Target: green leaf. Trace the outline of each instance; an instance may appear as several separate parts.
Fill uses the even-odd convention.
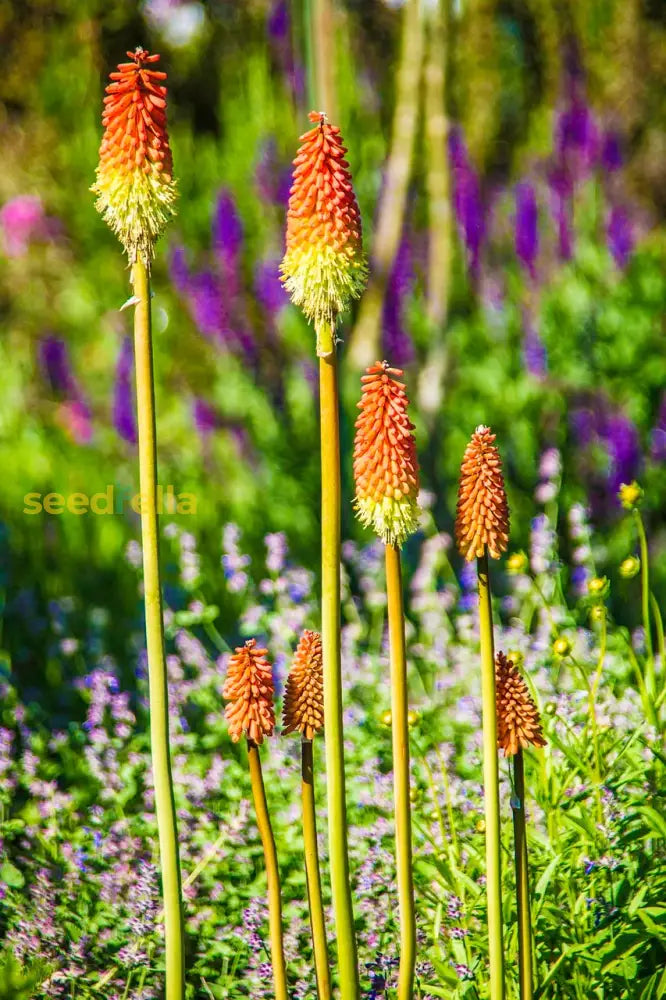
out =
[[[5,861],[0,868],[0,880],[12,888],[22,888],[25,883],[25,879],[21,871],[9,861]]]

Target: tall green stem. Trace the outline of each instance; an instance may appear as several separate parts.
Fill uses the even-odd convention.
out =
[[[645,684],[650,698],[654,699],[656,692],[653,647],[651,630],[650,609],[649,566],[649,556],[646,533],[640,513],[635,507],[633,512],[638,534],[641,558],[641,592],[643,627],[645,635],[646,661],[645,676]]]
[[[406,668],[404,614],[400,554],[398,548],[386,544],[385,553],[390,659],[390,668],[396,851],[400,928],[400,958],[397,1000],[413,1000],[416,942],[416,927],[414,905],[410,795],[410,763],[408,721],[408,702]]]
[[[513,818],[518,926],[520,1000],[532,1000],[533,991],[531,917],[530,910],[528,856],[526,832],[525,797],[524,763],[522,751],[520,748],[514,758],[514,790],[515,800],[512,804]]]
[[[169,744],[168,688],[164,643],[157,504],[157,466],[149,272],[146,263],[138,260],[133,266],[132,277],[136,302],[134,325],[137,402],[145,613],[148,663],[151,747],[164,907],[166,971],[166,1000],[184,1000],[184,925],[177,827]]]
[[[486,865],[490,976],[490,1000],[504,1000],[504,966],[502,921],[499,790],[494,652],[491,599],[487,551],[478,561],[478,580],[482,685],[483,737],[483,763],[486,851]]]
[[[268,892],[270,946],[274,980],[275,1000],[288,1000],[286,973],[283,944],[281,894],[279,873],[276,848],[268,811],[258,746],[248,738],[248,758],[252,790],[257,822],[263,849],[267,876]]]
[[[322,647],[329,848],[331,883],[337,942],[340,992],[340,1000],[357,1000],[359,993],[357,958],[349,870],[343,739],[340,634],[340,524],[341,508],[338,377],[334,332],[329,326],[320,326],[317,332],[317,349],[320,371],[321,506],[322,562]]]
[[[320,1000],[331,1000],[331,987],[324,913],[322,895],[317,838],[314,789],[313,740],[302,740],[302,805],[304,846],[307,886],[318,996]]]

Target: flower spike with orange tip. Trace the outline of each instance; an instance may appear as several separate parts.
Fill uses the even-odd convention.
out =
[[[498,748],[503,750],[505,757],[516,755],[519,750],[529,746],[544,747],[546,743],[542,731],[539,713],[525,682],[512,661],[499,650],[495,660],[495,669]]]
[[[494,443],[496,435],[492,434],[490,428],[480,425],[475,431],[465,451],[461,468],[455,526],[456,541],[461,555],[468,561],[482,556],[486,547],[491,557],[497,559],[507,550],[509,533],[509,513],[499,452]]]
[[[223,697],[230,702],[226,707],[225,712],[231,738],[234,742],[238,742],[244,733],[254,744],[260,745],[265,737],[273,734],[275,719],[273,700],[274,689],[271,666],[266,658],[267,649],[257,648],[256,640],[250,639],[241,647],[237,647],[229,660],[226,678],[223,689]]]
[[[286,251],[281,265],[282,281],[292,300],[317,327],[323,324],[334,325],[339,314],[347,308],[351,300],[360,296],[367,280],[367,263],[362,247],[361,218],[339,128],[330,124],[325,114],[312,111],[308,116],[314,127],[300,137],[301,147],[294,161],[293,183],[290,192],[287,220]]]
[[[400,547],[408,536],[417,529],[419,512],[417,501],[419,486],[418,462],[412,424],[407,415],[408,401],[404,386],[395,376],[402,376],[402,370],[391,367],[385,360],[370,366],[362,377],[362,398],[358,405],[361,412],[357,419],[354,449],[354,472],[356,492],[355,506],[358,517],[365,526],[371,526],[385,544]]]
[[[98,195],[96,207],[119,238],[132,262],[139,258],[148,264],[154,255],[154,245],[174,211],[176,188],[172,175],[172,158],[167,131],[166,112],[166,87],[160,82],[166,79],[166,74],[151,68],[161,57],[140,48],[127,53],[130,62],[118,64],[117,71],[110,73],[111,83],[107,86],[102,122],[105,130],[100,148],[96,182],[91,189]]]
[[[294,657],[294,661],[286,683],[283,710],[283,735],[298,732],[307,740],[312,740],[315,734],[322,730],[324,723],[322,654],[320,633],[305,629],[300,639]]]

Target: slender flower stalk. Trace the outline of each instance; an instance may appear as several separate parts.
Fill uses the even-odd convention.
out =
[[[314,736],[323,729],[324,718],[323,681],[321,637],[318,633],[306,630],[301,637],[295,654],[293,666],[287,680],[283,710],[283,734],[301,732],[302,807],[304,846],[308,897],[318,995],[319,1000],[331,1000],[331,986],[317,840],[314,786]]]
[[[92,189],[98,194],[97,207],[122,243],[132,264],[135,354],[144,587],[149,686],[151,748],[164,906],[166,970],[165,1000],[183,1000],[185,990],[184,971],[184,921],[176,813],[170,760],[167,673],[165,660],[157,503],[157,462],[149,271],[155,242],[172,213],[176,195],[166,123],[166,89],[161,83],[167,75],[149,68],[160,59],[140,48],[127,54],[131,62],[119,65],[106,89],[103,136],[96,182]]]
[[[237,647],[229,660],[222,696],[229,701],[225,711],[231,739],[236,743],[245,735],[247,739],[248,761],[257,822],[263,849],[267,875],[271,956],[276,1000],[288,1000],[282,924],[281,890],[276,848],[268,810],[259,752],[259,748],[265,737],[273,735],[275,721],[273,698],[274,690],[271,667],[266,657],[266,649],[258,648],[254,639],[249,639],[243,647]]]
[[[361,412],[357,420],[354,454],[354,472],[356,487],[355,508],[361,521],[374,529],[385,544],[385,555],[391,679],[391,707],[397,872],[400,924],[400,960],[397,995],[400,1000],[413,1000],[416,940],[413,877],[410,792],[409,714],[400,547],[406,538],[418,526],[418,466],[412,425],[407,416],[407,397],[403,385],[394,376],[402,376],[402,370],[391,368],[387,361],[371,366],[362,378],[362,399],[358,405]]]
[[[315,326],[320,376],[320,392],[322,579],[322,642],[329,847],[332,892],[337,942],[341,1000],[356,1000],[360,994],[349,870],[342,715],[342,690],[340,636],[340,513],[341,509],[338,370],[335,325],[339,314],[362,292],[367,276],[367,264],[362,248],[361,221],[339,128],[330,125],[324,112],[311,112],[309,118],[316,126],[301,138],[302,147],[294,162],[294,171],[287,218],[286,251],[281,266],[282,280],[292,299]]]
[[[543,736],[538,711],[523,679],[511,660],[500,651],[495,659],[496,683],[496,703],[498,734],[498,748],[503,750],[505,757],[513,756],[514,790],[512,801],[518,925],[519,957],[519,983],[521,1000],[533,1000],[532,939],[529,888],[529,879],[523,749],[530,745],[541,748],[547,744]]]
[[[483,731],[483,765],[486,836],[486,867],[491,1000],[504,1000],[504,968],[501,881],[501,849],[495,677],[491,594],[488,565],[488,554],[497,559],[508,547],[509,515],[499,454],[494,444],[495,437],[487,427],[480,426],[475,431],[464,455],[461,470],[455,530],[458,549],[465,560],[477,559],[480,631]]]

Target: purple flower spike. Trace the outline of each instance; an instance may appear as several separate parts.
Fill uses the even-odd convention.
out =
[[[386,294],[383,313],[383,332],[384,352],[391,362],[399,367],[410,363],[414,358],[414,349],[412,341],[405,328],[404,314],[405,310],[405,301],[413,286],[414,274],[412,263],[412,252],[409,239],[404,237],[398,249]]]
[[[666,461],[666,393],[664,393],[661,402],[657,417],[657,421],[651,433],[651,444],[650,453],[653,460],[657,462],[662,462]]]
[[[193,405],[193,417],[196,428],[200,435],[204,438],[213,432],[221,426],[221,422],[217,413],[211,404],[200,398],[195,398]]]
[[[623,160],[620,139],[617,133],[610,131],[604,135],[601,156],[601,163],[604,169],[608,173],[612,173],[618,171],[623,166]]]
[[[273,4],[269,11],[267,19],[267,32],[270,38],[278,44],[288,43],[290,36],[290,23],[288,5],[286,0],[277,0]]]
[[[615,499],[622,483],[631,482],[637,475],[641,460],[641,449],[637,430],[632,421],[620,411],[608,417],[601,430],[601,436],[605,442],[611,463],[608,485],[611,496]]]
[[[539,248],[538,217],[538,209],[534,187],[528,183],[521,183],[516,186],[515,195],[516,212],[515,221],[515,244],[516,254],[534,281],[536,278],[536,264]]]
[[[113,423],[120,437],[131,444],[136,444],[137,436],[132,381],[134,362],[132,342],[131,337],[125,337],[122,343],[117,363],[113,402]]]
[[[449,132],[449,153],[453,171],[453,198],[454,210],[460,233],[467,250],[468,264],[472,278],[476,281],[480,268],[480,256],[485,233],[485,220],[479,178],[470,160],[461,130],[456,126]]]
[[[565,165],[574,179],[582,179],[595,167],[599,160],[600,148],[600,139],[599,130],[591,110],[576,88],[569,105],[557,118],[555,132],[555,148],[557,161],[561,164]]]
[[[257,299],[268,313],[273,315],[279,312],[288,302],[288,297],[280,280],[280,274],[279,269],[280,259],[259,261],[255,269],[254,286]]]
[[[187,260],[187,252],[184,246],[177,245],[170,250],[168,261],[169,272],[173,285],[179,294],[184,295],[188,292],[190,277],[190,272]]]
[[[523,359],[525,368],[530,375],[542,379],[547,373],[547,350],[535,324],[530,317],[526,317],[523,344]]]
[[[627,265],[634,247],[634,239],[632,222],[627,211],[622,206],[615,206],[611,208],[608,218],[606,230],[608,248],[618,268],[624,269]]]
[[[207,336],[224,340],[226,312],[219,282],[215,275],[209,271],[204,271],[193,275],[190,286],[191,295],[190,305],[193,318],[201,333]]]
[[[559,257],[565,262],[573,258],[573,250],[572,207],[571,202],[572,189],[570,180],[565,170],[556,167],[549,174],[549,183],[553,216],[557,228]]]
[[[234,262],[242,245],[243,233],[241,222],[231,193],[224,188],[218,195],[212,223],[212,235],[213,245],[216,251],[225,263]]]
[[[41,342],[39,350],[40,363],[44,374],[55,392],[62,396],[74,398],[78,396],[78,388],[73,374],[67,346],[63,340],[52,336],[47,336]]]

